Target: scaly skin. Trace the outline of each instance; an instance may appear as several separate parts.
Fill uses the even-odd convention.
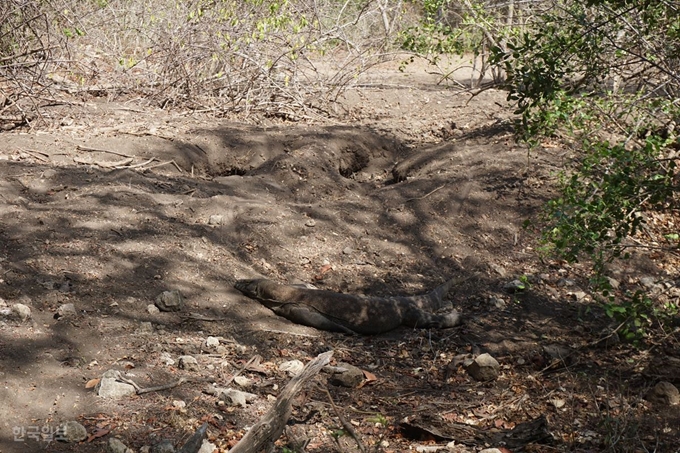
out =
[[[463,278],[450,280],[429,293],[420,296],[404,297],[370,297],[346,294],[323,290],[315,290],[280,284],[266,279],[238,280],[234,286],[245,295],[259,301],[277,314],[293,322],[329,331],[370,335],[387,332],[403,325],[420,328],[446,328],[460,324],[461,318],[459,313],[454,310],[444,315],[431,313],[451,304],[444,300],[452,286],[466,280]]]

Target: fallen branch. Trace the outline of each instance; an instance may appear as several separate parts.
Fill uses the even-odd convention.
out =
[[[172,160],[170,161],[162,162],[155,165],[150,166],[145,169],[146,170],[148,170],[165,165],[172,164],[173,164],[180,173],[184,172],[174,160]]]
[[[334,351],[329,351],[319,355],[305,366],[303,370],[285,386],[273,407],[246,434],[230,451],[230,453],[255,453],[263,450],[268,451],[274,442],[281,436],[292,411],[292,400],[306,382],[315,376],[330,360]]]
[[[132,157],[118,161],[111,162],[103,161],[90,161],[76,157],[72,159],[77,163],[89,165],[96,165],[103,168],[114,168],[116,169],[125,168],[133,161]]]
[[[421,200],[433,194],[439,190],[445,187],[448,183],[445,183],[426,194],[422,196],[413,198],[410,198],[404,201],[403,204],[416,200]]]
[[[323,386],[323,387],[319,386],[326,394],[330,404],[334,412],[340,421],[345,431],[350,434],[357,444],[358,448],[363,453],[367,452],[361,440],[355,431],[352,426],[342,415],[339,411],[333,400],[331,395],[327,387]]]
[[[44,162],[48,162],[49,160],[49,155],[46,154],[38,151],[31,150],[25,149],[20,150],[34,157],[35,158]]]
[[[187,382],[201,382],[198,380],[184,378],[180,378],[179,380],[166,384],[151,387],[143,388],[139,386],[136,382],[125,377],[121,373],[117,372],[116,380],[133,386],[137,395],[141,395],[147,393],[166,390],[174,388]]]
[[[92,152],[99,152],[117,155],[120,156],[130,158],[135,157],[130,155],[114,151],[102,149],[87,147],[79,145],[78,144],[75,148],[81,151]]]
[[[127,166],[126,168],[131,168],[129,169],[142,167],[149,164],[154,161],[157,160],[155,157],[153,157],[148,160],[141,163],[136,164]]]

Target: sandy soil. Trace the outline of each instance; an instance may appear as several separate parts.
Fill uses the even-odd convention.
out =
[[[592,302],[581,269],[539,257],[536,233],[521,227],[553,193],[553,174],[562,167],[563,151],[551,147],[530,155],[512,136],[512,113],[502,92],[489,90],[475,96],[440,85],[418,65],[400,73],[394,64],[375,69],[358,88],[347,93],[339,108],[343,120],[290,123],[251,117],[248,124],[144,109],[94,98],[70,107],[54,107],[60,126],[49,129],[0,133],[0,295],[8,306],[20,302],[32,308],[31,321],[3,320],[0,331],[0,451],[102,452],[109,437],[117,436],[136,451],[166,438],[180,445],[201,422],[210,422],[210,437],[224,452],[266,411],[288,377],[276,367],[291,358],[305,361],[331,348],[336,358],[371,372],[377,379],[358,389],[328,386],[336,403],[372,451],[403,451],[442,439],[415,440],[397,430],[400,420],[424,413],[440,413],[447,422],[467,424],[490,430],[507,429],[545,413],[554,439],[553,444],[527,446],[528,452],[601,451],[619,434],[620,451],[641,451],[642,445],[662,451],[678,451],[678,410],[658,409],[640,398],[657,377],[644,372],[656,358],[623,345],[597,341],[609,322]],[[320,288],[377,295],[414,294],[428,290],[452,275],[478,275],[451,294],[467,320],[461,328],[436,331],[402,329],[376,337],[347,337],[292,324],[232,289],[234,279],[264,276],[284,282],[312,283]],[[220,407],[197,383],[116,401],[99,398],[85,384],[109,369],[119,369],[144,386],[163,384],[183,376],[223,383],[258,354],[262,365],[244,371],[259,398],[244,409]],[[339,451],[331,434],[340,424],[321,390],[307,389],[295,404],[293,429],[310,441],[307,452]],[[75,419],[100,436],[77,445],[16,437],[18,428],[52,427]],[[501,377],[492,383],[478,383],[451,362],[456,355],[488,351],[501,362]],[[163,290],[181,291],[187,304],[184,312],[151,314],[146,309]],[[617,277],[625,286],[640,274],[664,277],[652,258],[641,254],[634,269],[619,265]],[[196,356],[200,371],[188,372],[161,361],[161,354]],[[575,352],[568,366],[553,366],[543,347],[557,344]],[[510,295],[502,286],[522,276],[528,290]],[[223,337],[223,348],[216,352],[203,346],[208,335]],[[77,317],[58,316],[60,305],[74,303]],[[341,436],[342,451],[359,451],[350,436]],[[467,443],[459,451],[477,451],[486,445]],[[141,323],[151,321],[153,332],[140,329]],[[188,403],[182,410],[172,404],[177,399]],[[680,356],[676,347],[663,353]]]

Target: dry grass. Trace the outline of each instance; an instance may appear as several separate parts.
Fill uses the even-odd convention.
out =
[[[296,118],[321,112],[327,114],[337,96],[356,81],[359,74],[375,64],[392,58],[391,47],[399,25],[403,24],[401,2],[383,2],[287,0],[278,1],[190,0],[186,1],[60,0],[45,2],[34,0],[9,0],[0,6],[1,31],[0,38],[0,92],[4,98],[2,114],[25,124],[36,118],[44,104],[67,98],[59,94],[107,96],[111,101],[136,99],[161,108],[173,107],[218,114],[259,112],[268,115]],[[334,56],[332,65],[325,62],[330,54]]]

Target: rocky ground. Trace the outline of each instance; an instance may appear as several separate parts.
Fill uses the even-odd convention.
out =
[[[227,451],[265,414],[297,369],[324,351],[333,350],[332,368],[322,372],[296,396],[286,434],[277,443],[278,451],[428,451],[476,452],[486,448],[536,452],[679,451],[677,391],[680,349],[676,332],[637,348],[622,343],[588,290],[586,269],[540,256],[537,232],[521,227],[554,192],[554,176],[570,155],[550,145],[530,154],[512,138],[512,112],[501,91],[487,90],[476,96],[441,85],[421,66],[408,66],[405,73],[390,64],[374,69],[358,87],[348,92],[339,107],[339,120],[312,118],[298,124],[251,116],[244,122],[210,119],[91,98],[49,111],[58,127],[0,132],[0,384],[0,451],[100,452],[118,440],[134,451],[172,451],[205,422],[211,450]],[[235,279],[260,276],[338,291],[379,295],[422,293],[455,275],[472,276],[450,295],[465,317],[463,326],[439,331],[402,329],[372,338],[328,333],[290,323],[232,288]],[[611,277],[621,292],[644,287],[665,300],[678,302],[680,283],[663,254],[640,250],[631,261],[613,264]],[[180,311],[158,311],[157,298],[166,291],[166,301],[180,303]],[[55,441],[57,429],[69,422],[70,442]],[[137,393],[132,383],[143,389],[163,385],[169,388]],[[648,392],[661,381],[660,396]]]

